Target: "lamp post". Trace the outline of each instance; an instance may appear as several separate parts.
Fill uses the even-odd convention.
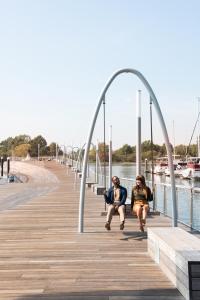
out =
[[[141,175],[141,90],[138,90],[137,93],[136,109],[137,127],[137,136],[136,153],[136,176],[139,175]]]
[[[72,166],[71,165],[70,158],[70,154],[72,153],[72,148],[73,148],[71,145],[67,145],[66,148],[66,155],[68,152],[68,147],[69,149],[70,147],[71,151],[68,156],[68,165]]]
[[[112,125],[110,125],[109,140],[109,183],[108,185],[110,189],[112,186]]]
[[[64,145],[58,145],[58,149],[61,149],[61,147],[63,147],[63,154],[62,163],[65,164],[66,164],[66,146]],[[61,151],[62,151],[62,150],[61,150]]]
[[[75,146],[73,147],[72,148],[72,167],[73,165],[73,158],[75,158],[74,155],[74,149],[79,149],[76,151],[80,151],[80,148],[76,146]],[[79,157],[76,157],[76,161],[78,158]]]

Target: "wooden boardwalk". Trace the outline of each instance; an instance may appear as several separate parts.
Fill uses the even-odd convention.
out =
[[[80,299],[99,300],[180,300],[184,299],[158,267],[147,254],[147,234],[139,232],[137,220],[133,218],[127,218],[123,233],[119,229],[119,218],[115,216],[112,223],[112,229],[109,233],[104,229],[105,217],[100,215],[104,208],[104,202],[101,196],[95,196],[89,188],[86,193],[85,214],[85,234],[77,233],[78,224],[79,186],[74,187],[74,174],[70,171],[68,175],[65,168],[52,162],[47,162],[46,166],[60,179],[56,189],[49,191],[47,195],[36,196],[12,208],[6,210],[0,214],[0,300],[26,299],[33,300],[39,299],[52,300],[76,300]],[[147,226],[170,226],[169,219],[159,216],[153,216],[147,220]],[[20,188],[10,185],[10,189]],[[31,182],[27,183],[31,186]]]

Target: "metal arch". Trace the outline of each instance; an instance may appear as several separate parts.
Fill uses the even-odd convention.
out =
[[[80,150],[80,148],[76,146],[72,147],[74,146],[68,145],[66,147],[66,155],[67,153],[67,149],[70,148],[71,148],[72,160],[72,167],[73,165],[73,155],[74,149],[76,149]]]
[[[83,233],[84,227],[84,211],[85,189],[86,178],[87,164],[90,145],[92,138],[94,129],[99,111],[102,103],[105,97],[107,91],[111,84],[117,76],[123,73],[131,73],[137,76],[143,83],[149,93],[156,110],[162,130],[167,150],[169,169],[170,169],[171,183],[172,207],[172,226],[177,227],[177,211],[176,198],[175,179],[173,166],[172,153],[167,131],[165,123],[162,115],[161,110],[155,95],[151,87],[148,82],[142,74],[138,71],[134,69],[129,68],[125,68],[117,71],[111,77],[106,84],[102,92],[97,106],[93,117],[89,133],[88,135],[86,147],[84,155],[83,168],[81,183],[80,191],[79,210],[79,225],[78,229],[79,233]]]
[[[66,148],[66,155],[68,156],[67,158],[69,164],[70,156],[70,155],[73,151],[73,147],[71,145],[67,145]],[[68,148],[71,148],[71,152],[69,153],[69,157],[68,154]]]
[[[83,145],[79,150],[79,154],[77,159],[76,168],[77,170],[78,168],[78,164],[80,163],[81,165],[80,161],[80,157],[83,150],[86,144],[85,142]],[[91,144],[94,148],[95,147],[93,143],[91,141],[90,146]]]

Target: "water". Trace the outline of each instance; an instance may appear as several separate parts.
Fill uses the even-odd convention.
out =
[[[183,223],[187,225],[192,227],[197,230],[200,230],[200,181],[192,180],[188,180],[179,178],[175,178],[177,193],[177,200],[178,220]],[[155,205],[157,210],[168,216],[172,217],[172,205],[171,192],[170,177],[163,175],[154,175],[155,191]],[[119,177],[122,185],[126,187],[128,191],[128,197],[131,198],[131,192],[132,188],[135,183],[136,172],[136,168],[135,164],[114,164],[112,168],[112,175],[115,175]],[[152,187],[152,181],[151,174],[146,174],[146,179],[149,186]],[[95,168],[94,165],[90,165],[91,172],[90,177],[93,176],[94,180],[94,172]],[[108,175],[108,167],[106,167],[106,175]],[[103,184],[103,174],[102,179],[100,184],[104,185]],[[108,188],[108,176],[107,181],[106,184]],[[102,167],[102,173],[104,171]]]
[[[136,165],[134,164],[113,164],[112,169],[112,173],[113,177],[115,175],[119,177],[120,178],[126,178],[135,180],[136,174]],[[200,188],[200,181],[194,180],[182,179],[178,177],[175,178],[176,184],[176,185],[180,185],[184,187],[191,188]],[[170,177],[168,176],[162,175],[158,175],[154,174],[154,179],[155,183],[163,183],[170,184]],[[146,179],[149,180],[151,180],[151,174],[146,173]],[[91,164],[90,167],[93,172],[94,172],[95,168],[95,164]],[[108,177],[108,166],[106,166],[106,174]],[[142,173],[144,172],[144,168],[142,168]],[[103,172],[103,166],[102,168],[102,174]]]

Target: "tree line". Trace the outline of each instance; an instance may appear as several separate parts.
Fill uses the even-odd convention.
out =
[[[28,153],[31,157],[37,157],[38,155],[38,146],[39,148],[39,152],[40,156],[55,156],[56,154],[56,144],[57,143],[53,142],[48,145],[46,139],[40,135],[39,135],[32,139],[29,135],[19,135],[15,137],[14,138],[10,137],[0,142],[0,156],[3,157],[13,156],[18,157],[26,157]],[[62,152],[60,148],[58,146],[57,150],[59,153]]]
[[[0,156],[7,157],[9,156],[26,157],[28,153],[31,157],[38,157],[38,144],[40,156],[56,156],[56,142],[53,142],[48,145],[46,140],[43,136],[39,135],[31,139],[30,135],[20,135],[13,137],[15,138],[10,137],[0,142]],[[145,140],[141,145],[142,152],[141,154],[143,162],[145,159],[152,160],[152,154],[154,159],[165,156],[167,155],[165,144],[161,145],[156,144],[152,144],[150,140]],[[136,146],[126,144],[121,147],[113,151],[112,156],[113,162],[135,162],[136,158]],[[197,156],[197,145],[193,144],[188,147],[186,145],[180,144],[174,148],[171,144],[173,154],[180,155],[181,159],[185,159],[186,155],[191,156]],[[101,161],[108,161],[109,153],[109,146],[106,144],[104,148],[104,143],[99,143],[98,147],[99,149],[99,156]],[[96,150],[94,147],[90,151],[89,156],[91,161],[95,161],[96,157]],[[58,156],[63,154],[61,147],[57,146]],[[77,156],[78,152],[77,150],[74,154]]]
[[[150,140],[147,140],[141,143],[141,155],[142,161],[145,161],[145,159],[152,160],[152,156],[154,159],[168,155],[167,154],[166,148],[165,144],[161,145],[156,144],[152,144]],[[112,152],[112,158],[113,162],[135,162],[136,160],[136,146],[133,146],[126,144],[120,148]],[[172,153],[180,156],[180,158],[184,160],[186,157],[186,155],[191,156],[197,156],[197,145],[192,143],[189,147],[185,145],[181,144],[174,147],[171,144],[172,152]],[[105,161],[103,160],[108,161],[109,157],[109,146],[107,145],[106,144],[104,148],[104,143],[100,143],[99,146],[99,154],[100,160]],[[94,149],[90,150],[90,160],[95,161],[96,151],[97,150]]]

